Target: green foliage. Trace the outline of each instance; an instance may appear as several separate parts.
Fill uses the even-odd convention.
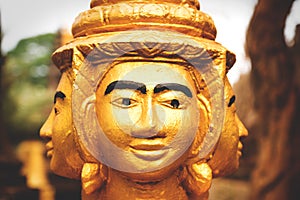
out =
[[[56,35],[54,34],[46,34],[22,40],[18,44],[16,48],[9,52],[8,52],[3,75],[4,86],[7,91],[4,100],[4,112],[5,116],[4,119],[10,135],[17,139],[31,138],[36,136],[39,129],[50,109],[53,91],[48,90],[47,83],[49,71],[49,67],[51,64],[51,55],[54,50],[54,46]]]

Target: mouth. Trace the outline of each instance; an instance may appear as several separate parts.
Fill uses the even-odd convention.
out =
[[[138,158],[148,161],[153,161],[158,160],[168,153],[169,150],[165,145],[162,140],[162,139],[147,140],[143,139],[144,140],[136,140],[130,143],[130,151]]]
[[[240,156],[242,155],[242,151],[243,145],[239,140],[238,147],[238,153],[237,151],[239,157]]]
[[[53,154],[53,145],[52,141],[49,141],[46,145],[46,155],[48,158],[52,158]]]

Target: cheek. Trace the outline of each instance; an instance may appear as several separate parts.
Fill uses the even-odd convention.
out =
[[[64,143],[67,137],[71,134],[73,129],[71,117],[69,114],[65,114],[61,113],[57,116],[56,116],[53,122],[53,134],[52,138],[54,145],[58,143]]]
[[[104,130],[112,128],[110,127],[113,123],[114,125],[114,119],[113,117],[111,108],[110,103],[109,103],[104,100],[100,101],[97,101],[96,104],[96,116],[97,116],[100,127]]]
[[[178,134],[184,139],[189,139],[189,136],[193,136],[197,129],[198,123],[199,122],[198,115],[194,114],[198,112],[196,112],[191,109],[186,109],[188,110],[174,110],[167,112],[165,112],[165,118],[160,120],[164,120],[164,130],[168,132],[169,134],[174,136]]]
[[[135,106],[131,108],[127,109],[120,108],[115,106],[111,106],[112,117],[116,127],[127,133],[130,133],[132,127],[140,121],[142,117],[142,108],[139,104],[139,106]]]
[[[126,130],[133,126],[132,124],[133,124],[128,115],[128,111],[125,112],[124,109],[117,109],[119,110],[114,109],[112,105],[110,104],[106,104],[106,105],[101,107],[101,106],[96,107],[97,109],[97,115],[99,123],[100,126],[103,132],[108,138],[111,142],[121,148],[123,148],[127,147],[129,142],[130,142],[130,135],[125,133],[129,130]]]
[[[237,147],[239,139],[239,133],[237,124],[235,119],[235,115],[231,113],[230,112],[227,116],[226,114],[226,120],[224,124],[224,130],[222,134],[227,145],[233,148],[232,151],[236,151],[235,150]]]
[[[230,119],[227,124],[226,123],[227,129],[229,131],[227,131],[230,136],[235,138],[239,138],[239,131],[236,121],[234,119]]]

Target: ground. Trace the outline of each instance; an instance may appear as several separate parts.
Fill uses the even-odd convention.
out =
[[[218,179],[214,179],[210,190],[209,200],[249,200],[250,192],[250,186],[248,182],[239,180],[232,179],[216,178]]]

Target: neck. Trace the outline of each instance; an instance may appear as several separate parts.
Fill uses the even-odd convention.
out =
[[[109,169],[109,177],[105,188],[101,188],[102,191],[94,192],[98,194],[93,194],[84,198],[83,194],[83,200],[96,200],[100,199],[106,200],[111,199],[115,200],[134,199],[147,199],[156,200],[160,199],[171,200],[186,200],[188,199],[185,191],[182,187],[179,178],[179,170],[178,170],[162,180],[154,181],[153,180],[149,181],[145,181],[145,180],[141,182],[133,180],[124,175],[119,172]]]

